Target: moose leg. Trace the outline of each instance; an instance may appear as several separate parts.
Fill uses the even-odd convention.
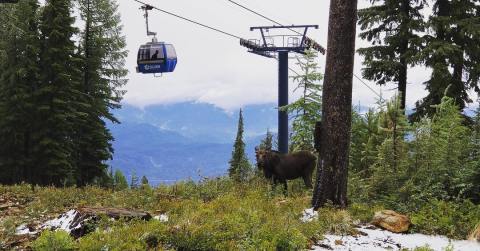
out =
[[[288,191],[287,180],[283,180],[281,181],[283,184],[284,188],[284,192],[285,196],[288,196]]]
[[[307,174],[303,176],[303,179],[306,187],[310,189],[312,188],[312,178],[310,174]]]

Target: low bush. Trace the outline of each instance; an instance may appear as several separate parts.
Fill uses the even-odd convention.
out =
[[[75,240],[65,231],[44,231],[37,240],[32,243],[33,250],[38,251],[69,251],[77,249]]]
[[[448,202],[436,200],[431,200],[428,204],[422,207],[419,211],[412,214],[411,215],[413,226],[412,231],[428,234],[436,234],[445,235],[451,238],[460,239],[466,239],[470,232],[474,229],[480,218],[480,206],[474,204],[469,201],[452,202]]]

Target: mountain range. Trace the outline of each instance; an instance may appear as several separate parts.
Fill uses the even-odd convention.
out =
[[[114,115],[120,120],[121,124],[108,124],[115,139],[113,143],[114,151],[114,156],[110,164],[114,169],[120,169],[128,177],[135,175],[140,177],[144,175],[148,178],[151,184],[168,183],[187,179],[198,180],[202,177],[212,177],[226,174],[233,147],[233,143],[237,132],[238,111],[233,112],[224,110],[209,104],[192,102],[166,105],[157,105],[140,108],[126,104],[120,109],[114,111]],[[265,104],[247,106],[243,108],[245,130],[244,135],[247,154],[250,160],[254,163],[254,148],[264,137],[267,130],[276,131],[277,117],[277,111],[274,104]]]

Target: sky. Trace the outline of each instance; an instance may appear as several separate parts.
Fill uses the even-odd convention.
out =
[[[247,48],[241,47],[237,39],[206,29],[154,10],[150,12],[150,30],[157,32],[158,40],[173,44],[177,50],[178,62],[175,72],[166,74],[160,78],[135,72],[137,50],[140,45],[151,40],[146,35],[145,22],[139,3],[132,0],[119,0],[119,9],[124,27],[123,32],[126,37],[129,54],[127,61],[129,83],[124,87],[127,91],[123,102],[139,107],[160,104],[169,104],[181,102],[202,102],[212,104],[229,112],[248,105],[271,103],[277,103],[278,64],[275,60],[262,57],[247,52]],[[214,27],[244,38],[260,38],[259,31],[251,32],[249,27],[256,26],[272,25],[272,23],[242,9],[226,0],[204,0],[200,1],[184,0],[167,1],[145,0],[145,2],[155,6]],[[298,0],[294,1],[280,0],[237,0],[242,4],[285,25],[318,24],[320,29],[309,31],[309,36],[325,47],[327,42],[329,0]],[[412,69],[409,73],[407,92],[407,108],[413,108],[415,102],[427,94],[422,83],[430,76],[430,71],[422,67]],[[354,78],[353,87],[353,105],[373,106],[379,97],[368,89],[358,80]],[[369,81],[365,82],[386,98],[393,96],[396,92],[394,84],[380,87]],[[362,58],[357,54],[355,58],[355,74],[361,78]],[[323,74],[326,57],[321,54],[317,61]],[[290,102],[297,98],[299,94],[292,92],[295,84],[290,81]],[[357,48],[364,47],[369,44],[357,38]],[[368,6],[368,0],[359,0],[359,9]],[[292,54],[290,65],[294,70],[299,71]]]

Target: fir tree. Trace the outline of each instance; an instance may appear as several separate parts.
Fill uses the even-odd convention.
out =
[[[135,171],[134,171],[131,178],[130,187],[131,189],[135,189],[139,188],[139,180],[138,176],[137,176]]]
[[[431,114],[437,110],[431,106],[440,103],[446,91],[447,96],[454,98],[455,102],[462,111],[466,104],[472,102],[468,95],[468,91],[473,89],[479,93],[480,67],[478,67],[480,60],[479,48],[480,44],[480,35],[478,31],[480,28],[480,9],[476,0],[457,0],[453,1],[445,0],[435,0],[433,7],[433,14],[430,18],[428,24],[429,32],[424,38],[426,46],[421,55],[426,66],[432,69],[431,79],[424,83],[429,93],[423,100],[417,102],[416,117],[417,119],[426,114]]]
[[[362,32],[359,36],[371,43],[372,47],[362,48],[357,51],[364,57],[364,64],[363,75],[366,79],[375,81],[380,85],[384,85],[392,82],[397,84],[400,95],[400,108],[404,111],[406,100],[408,73],[408,67],[417,63],[416,54],[420,52],[421,48],[421,40],[417,33],[424,31],[424,26],[423,17],[420,11],[424,8],[425,0],[370,0],[372,6],[359,11],[359,22]]]
[[[470,173],[469,168],[468,157],[472,151],[472,145],[470,141],[470,131],[464,124],[464,118],[459,111],[454,99],[445,96],[440,104],[435,106],[436,111],[433,118],[423,118],[420,122],[415,125],[415,138],[411,148],[413,166],[409,171],[411,173],[411,189],[419,192],[417,199],[425,201],[433,197],[438,199],[449,200],[462,196],[466,180]]]
[[[111,109],[118,108],[123,93],[120,89],[126,82],[125,78],[127,71],[124,66],[127,54],[125,50],[125,39],[121,34],[122,27],[120,23],[120,17],[118,13],[118,5],[115,0],[79,0],[81,18],[85,23],[85,27],[81,33],[81,40],[80,55],[83,61],[82,91],[84,95],[84,106],[81,107],[82,113],[86,114],[86,118],[77,124],[77,180],[78,185],[84,185],[90,182],[94,178],[103,174],[107,168],[105,161],[112,158],[113,150],[111,143],[113,139],[110,130],[106,127],[105,118],[114,123],[119,122],[111,113]]]
[[[146,176],[144,176],[146,175],[142,176],[141,181],[142,186],[149,186],[149,182]]]
[[[232,152],[232,157],[229,162],[230,166],[228,170],[230,178],[240,182],[245,181],[248,177],[251,171],[251,166],[245,152],[245,144],[243,140],[244,127],[243,118],[243,113],[241,108],[239,114],[238,129],[236,139],[234,144],[234,148]]]
[[[260,142],[259,148],[263,150],[272,150],[273,148],[273,134],[269,131],[271,130],[267,129],[267,132],[264,139],[262,139],[261,144]]]
[[[298,59],[297,65],[301,68],[303,73],[300,75],[292,77],[298,84],[294,91],[298,90],[302,92],[301,97],[296,101],[282,108],[288,112],[293,117],[292,128],[292,132],[290,136],[291,143],[290,147],[291,151],[305,150],[314,151],[314,130],[316,122],[321,120],[321,96],[322,88],[320,82],[323,78],[321,73],[318,72],[318,65],[315,61],[317,57],[314,51],[308,51],[303,59]]]
[[[466,193],[467,197],[477,204],[480,203],[480,100],[479,98],[478,106],[475,112],[473,119],[473,125],[471,139],[472,143],[472,151],[469,158],[469,163],[471,172],[469,176],[470,176],[467,182],[468,186],[465,193]]]
[[[75,53],[76,47],[72,38],[77,31],[73,26],[75,20],[71,15],[71,0],[48,0],[43,10],[40,27],[41,35],[41,52],[40,56],[41,74],[41,83],[38,87],[36,98],[36,104],[38,111],[39,124],[36,133],[37,143],[33,150],[36,157],[37,174],[36,179],[43,184],[65,185],[75,183],[74,176],[76,164],[72,156],[75,156],[75,146],[72,135],[76,130],[76,124],[81,122],[86,116],[80,112],[79,107],[83,105],[83,95],[80,88],[80,77],[79,61]]]
[[[118,169],[117,169],[113,177],[114,182],[114,186],[115,190],[124,190],[128,188],[129,187],[128,184],[127,180],[123,173]]]
[[[407,120],[404,115],[404,111],[400,107],[400,101],[397,95],[389,102],[387,102],[386,109],[380,112],[379,121],[379,128],[381,132],[385,134],[386,138],[391,138],[391,160],[393,171],[397,171],[397,161],[402,158],[398,156],[402,151],[398,148],[404,148],[404,140],[406,133],[408,125]]]
[[[0,183],[17,183],[22,181],[34,183],[33,176],[36,166],[33,154],[33,139],[36,128],[36,122],[38,118],[36,114],[35,94],[39,81],[39,61],[40,45],[38,29],[38,3],[34,0],[20,0],[15,9],[4,13],[12,17],[8,22],[0,25],[6,29],[1,31],[0,46],[4,52],[4,61],[0,61],[0,143]]]

